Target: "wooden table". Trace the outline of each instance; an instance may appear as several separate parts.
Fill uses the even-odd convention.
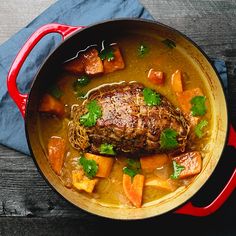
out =
[[[128,229],[133,230],[133,235],[144,230],[147,234],[151,231],[158,235],[166,229],[167,235],[171,232],[184,234],[190,226],[189,235],[199,234],[204,235],[236,235],[236,228],[235,223],[236,215],[235,192],[219,210],[210,216],[201,218],[179,215],[171,213],[156,217],[147,220],[126,222],[109,220],[91,215],[72,206],[56,194],[47,184],[39,173],[30,157],[4,147],[0,145],[0,235],[92,235],[100,233],[107,233],[112,234],[116,232],[127,234]],[[229,111],[233,122],[236,128],[236,0],[230,0],[161,0],[141,0],[156,20],[175,28],[188,36],[193,40],[211,57],[225,60],[227,65],[229,82]],[[0,0],[0,43],[2,43],[30,21],[55,1],[51,0]],[[230,160],[221,160],[215,175],[223,177],[211,179],[211,187],[207,189],[207,193],[200,194],[192,200],[200,205],[209,203],[221,189],[227,179],[235,166],[235,161],[236,151],[232,148],[228,148],[225,152]],[[113,230],[109,230],[112,225]]]

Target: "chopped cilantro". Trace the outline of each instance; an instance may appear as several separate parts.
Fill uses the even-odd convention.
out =
[[[107,59],[108,62],[109,60],[109,62],[115,59],[114,51],[112,47],[110,46],[108,46],[102,50],[99,54],[99,56],[102,61]]]
[[[82,166],[86,176],[91,179],[95,176],[96,176],[98,169],[98,165],[95,160],[89,160],[83,156],[79,158],[79,164],[83,165]]]
[[[206,104],[205,106],[206,97],[204,96],[196,96],[192,98],[190,102],[191,102],[192,106],[191,109],[193,117],[194,116],[203,116],[206,112]]]
[[[172,149],[178,147],[178,143],[177,138],[176,140],[178,134],[174,129],[168,128],[163,131],[162,132],[160,138],[160,147],[163,149]]]
[[[128,159],[127,162],[127,166],[123,168],[123,173],[127,174],[127,175],[131,176],[132,179],[133,177],[141,172],[141,167],[140,162],[133,159]]]
[[[144,98],[145,103],[149,106],[160,105],[161,100],[160,95],[161,94],[159,94],[153,90],[149,88],[144,88],[143,92]]]
[[[77,93],[77,98],[82,99],[86,99],[86,93],[82,92],[77,92],[76,95]]]
[[[185,167],[180,165],[175,161],[171,162],[173,163],[173,175],[172,173],[170,177],[173,179],[178,179],[180,174],[185,168]]]
[[[204,135],[203,134],[202,129],[206,126],[208,125],[208,121],[206,120],[201,120],[196,126],[194,130],[197,137],[200,138]]]
[[[58,99],[63,95],[63,93],[59,88],[59,87],[55,85],[51,87],[50,86],[49,92],[52,96]]]
[[[141,43],[140,44],[138,48],[138,56],[142,57],[148,53],[149,51],[149,49],[145,44]]]
[[[116,153],[113,148],[114,148],[112,144],[110,144],[104,143],[106,144],[101,144],[100,149],[100,154],[101,154],[116,155]]]
[[[176,43],[174,41],[167,38],[168,39],[166,39],[162,41],[160,41],[168,47],[172,49],[176,47]]]
[[[74,91],[77,91],[81,88],[79,87],[83,87],[87,85],[88,83],[89,85],[90,79],[87,75],[82,75],[82,76],[75,80],[73,84]]]
[[[80,123],[85,126],[88,127],[90,127],[96,124],[97,119],[101,117],[102,115],[101,107],[98,104],[96,100],[91,100],[87,105],[88,113],[85,114],[80,117]]]

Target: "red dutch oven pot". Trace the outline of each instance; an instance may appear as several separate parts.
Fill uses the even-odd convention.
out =
[[[171,211],[181,214],[197,216],[206,216],[216,211],[226,200],[234,190],[236,185],[236,168],[224,188],[211,204],[204,207],[195,207],[189,200],[203,185],[213,172],[218,162],[224,148],[225,144],[236,147],[236,133],[232,125],[228,125],[228,116],[225,98],[218,74],[203,51],[193,42],[181,33],[167,26],[156,22],[143,20],[125,19],[117,19],[96,24],[86,28],[79,26],[77,27],[53,23],[45,25],[40,28],[29,38],[16,57],[10,69],[7,80],[8,92],[18,107],[22,115],[25,119],[25,125],[28,144],[35,162],[40,172],[50,185],[64,198],[76,206],[84,210],[97,215],[115,219],[141,219],[159,215]],[[96,41],[122,29],[143,32],[148,32],[157,33],[161,36],[170,38],[175,40],[178,46],[182,48],[187,57],[192,60],[202,71],[205,76],[203,78],[209,89],[212,96],[210,99],[214,109],[213,127],[213,138],[212,151],[203,166],[202,172],[190,187],[182,191],[176,193],[163,201],[150,204],[139,209],[123,209],[125,208],[118,209],[101,206],[79,195],[79,193],[73,193],[64,187],[57,176],[53,172],[50,168],[45,154],[39,144],[36,125],[37,108],[40,96],[40,91],[43,91],[46,77],[48,82],[52,76],[50,70],[61,64],[67,55],[73,55],[73,51],[78,51],[78,43],[81,48],[90,44],[92,39],[96,36]],[[59,33],[62,37],[63,42],[48,56],[35,78],[29,94],[22,94],[18,91],[16,80],[19,72],[24,62],[31,51],[40,40],[46,35],[52,33]]]

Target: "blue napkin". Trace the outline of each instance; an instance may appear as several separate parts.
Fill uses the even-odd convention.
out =
[[[18,109],[10,97],[7,91],[6,82],[7,74],[16,55],[22,47],[30,35],[34,32],[41,26],[45,24],[54,22],[76,26],[86,26],[96,22],[108,19],[127,17],[136,18],[154,19],[145,8],[136,0],[109,0],[105,1],[101,0],[59,0],[40,15],[6,42],[0,46],[0,76],[1,80],[0,87],[0,143],[8,147],[29,155],[30,154],[25,135],[24,121]],[[17,86],[22,93],[28,93],[32,80],[40,66],[49,53],[56,47],[61,40],[59,36],[54,34],[51,34],[42,39],[33,51],[32,51],[21,70],[17,79]],[[213,60],[213,61],[227,87],[227,80],[226,67],[224,61],[218,60]]]

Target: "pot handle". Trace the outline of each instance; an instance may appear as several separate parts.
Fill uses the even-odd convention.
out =
[[[28,94],[21,94],[17,87],[16,80],[19,72],[24,62],[29,54],[38,42],[46,35],[50,33],[59,33],[62,37],[63,40],[69,36],[76,31],[81,29],[85,27],[79,26],[76,27],[72,26],[59,24],[55,23],[50,23],[52,24],[47,24],[41,27],[32,34],[21,49],[17,55],[9,71],[7,79],[7,83],[8,91],[11,97],[14,101],[18,107],[23,117],[25,116],[25,112],[27,100],[28,98]]]
[[[231,177],[224,188],[216,198],[208,205],[204,207],[196,207],[190,202],[187,203],[183,206],[175,211],[175,213],[188,215],[197,216],[206,216],[211,214],[221,207],[221,206],[235,189],[236,187],[236,167]],[[236,149],[236,132],[231,123],[230,127],[229,132],[228,144],[226,145],[232,146]]]

